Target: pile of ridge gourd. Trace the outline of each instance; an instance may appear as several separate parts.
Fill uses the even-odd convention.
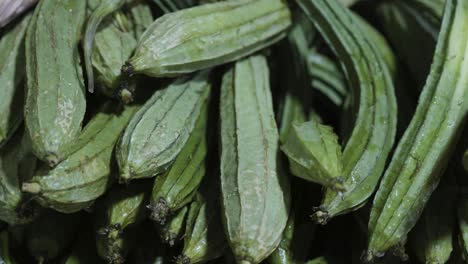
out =
[[[0,6],[0,262],[8,264],[34,263],[85,264],[93,263],[180,264],[209,263],[229,264],[468,263],[468,127],[465,123],[468,111],[468,0],[121,0],[2,0]]]

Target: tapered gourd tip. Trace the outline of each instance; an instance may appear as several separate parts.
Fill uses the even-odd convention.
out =
[[[325,225],[328,223],[329,217],[329,216],[328,212],[324,209],[319,207],[320,208],[315,208],[315,213],[311,216],[312,220],[321,225]]]
[[[191,262],[190,258],[189,258],[184,254],[182,254],[176,257],[174,262],[176,263],[174,264],[191,264]]]
[[[162,241],[167,244],[171,247],[173,247],[175,245],[175,241],[177,237],[177,233],[176,235],[175,233],[165,230],[161,236]]]
[[[168,216],[170,213],[170,208],[167,202],[164,198],[159,198],[158,202],[154,202],[150,203],[147,207],[151,210],[150,216],[150,220],[151,219],[162,225],[164,225]]]
[[[47,162],[48,166],[52,168],[56,166],[57,166],[58,162],[59,164],[59,159],[57,155],[53,153],[50,153],[45,156],[45,161]]]
[[[33,194],[37,194],[41,192],[41,186],[37,183],[32,182],[30,183],[26,182],[22,184],[22,191],[25,192]]]
[[[133,102],[134,100],[134,96],[132,91],[127,88],[123,87],[119,92],[118,98],[119,97],[120,101],[121,100],[123,104],[129,104]]]
[[[121,73],[123,76],[130,77],[134,74],[134,67],[131,63],[127,61],[127,62],[123,63],[125,64],[121,67]]]

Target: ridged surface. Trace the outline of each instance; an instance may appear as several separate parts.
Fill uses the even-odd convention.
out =
[[[207,154],[207,137],[206,133],[207,129],[208,106],[206,103],[202,111],[199,116],[194,129],[190,135],[188,140],[183,148],[168,171],[155,179],[151,197],[151,203],[149,207],[152,210],[151,217],[155,221],[163,223],[167,215],[181,208],[191,201],[204,177],[206,169],[205,159]]]
[[[185,230],[185,225],[187,217],[188,211],[188,205],[179,210],[169,217],[168,221],[161,226],[160,231],[161,240],[165,243],[172,247],[180,242],[182,237]]]
[[[369,239],[368,258],[381,254],[404,239],[409,230],[414,226],[432,192],[437,186],[441,175],[454,146],[457,142],[457,135],[462,127],[468,111],[468,103],[466,99],[468,95],[468,77],[465,73],[468,69],[468,0],[450,0],[446,2],[442,25],[430,73],[422,92],[415,114],[397,147],[375,197],[369,222]]]
[[[1,85],[0,94],[0,145],[1,147],[17,128],[23,119],[24,89],[24,83],[25,71],[24,67],[25,61],[25,48],[24,43],[26,30],[32,15],[26,15],[10,29],[4,33],[0,40],[0,81]]]
[[[286,30],[291,23],[290,13],[286,5],[280,0],[235,0],[199,6],[164,15],[155,21],[146,31],[140,39],[134,55],[129,61],[132,71],[157,77],[168,76],[174,76],[207,68],[233,61],[250,54],[274,43],[283,37]]]
[[[99,255],[110,263],[123,263],[118,261],[124,258],[124,252],[117,241],[121,240],[126,232],[126,228],[132,225],[138,224],[144,220],[146,211],[145,204],[147,201],[150,189],[148,182],[140,182],[125,186],[119,186],[111,190],[109,194],[102,201],[97,207],[99,212],[96,218],[96,229],[97,227],[96,242]]]
[[[25,110],[25,121],[27,129],[32,139],[34,153],[42,160],[53,166],[65,158],[66,149],[79,136],[86,106],[85,93],[78,50],[78,46],[85,17],[86,1],[78,0],[42,0],[37,6],[29,26],[26,38],[26,57],[27,91]]]
[[[76,145],[79,146],[69,157],[50,170],[46,169],[39,170],[36,175],[27,184],[23,184],[23,191],[29,191],[30,186],[35,186],[39,189],[31,192],[36,193],[36,197],[43,206],[50,207],[63,212],[74,212],[85,208],[106,191],[112,181],[111,172],[111,162],[113,149],[120,135],[130,119],[139,107],[137,106],[128,106],[121,113],[103,112],[98,113],[88,124],[81,135],[76,141]]]
[[[107,96],[114,96],[119,83],[119,79],[121,66],[130,56],[136,47],[136,39],[133,30],[129,29],[122,29],[115,25],[113,19],[108,19],[97,32],[95,36],[92,57],[92,63],[96,76],[96,81],[102,85],[98,88]],[[122,13],[121,15],[126,18]]]
[[[241,263],[259,263],[264,259],[276,248],[279,243],[288,218],[290,196],[288,179],[278,168],[279,137],[274,117],[269,80],[269,72],[265,57],[260,56],[254,56],[238,62],[224,75],[221,90],[220,114],[221,130],[221,176],[223,219],[229,243],[237,261]]]
[[[346,190],[341,195],[331,189],[326,190],[324,199],[316,216],[320,222],[326,222],[327,218],[355,210],[364,204],[374,191],[384,169],[385,162],[394,142],[397,111],[393,85],[389,71],[381,54],[375,44],[366,37],[364,30],[351,12],[335,0],[327,1],[297,0],[303,10],[307,13],[341,61],[351,88],[351,110],[357,113],[350,118],[355,121],[350,137],[345,146],[343,154],[343,177]]]
[[[34,215],[24,215],[23,204],[24,200],[24,196],[21,190],[21,184],[22,180],[30,178],[33,174],[36,167],[36,159],[31,152],[31,144],[27,137],[23,135],[25,133],[18,133],[0,150],[0,220],[4,221],[11,225],[22,224],[30,221]]]
[[[219,188],[213,188],[200,194],[194,202],[190,206],[190,210],[188,215],[186,229],[184,237],[184,247],[182,251],[182,255],[190,260],[190,263],[204,263],[219,257],[223,254],[227,246],[227,244],[221,220],[221,215],[219,203]]]
[[[120,181],[126,181],[139,178],[152,177],[165,171],[174,160],[186,143],[204,106],[207,102],[211,89],[208,70],[187,78],[180,78],[166,88],[157,91],[134,116],[125,131],[118,145],[116,155],[120,171]]]

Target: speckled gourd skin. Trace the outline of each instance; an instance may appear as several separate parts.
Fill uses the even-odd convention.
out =
[[[390,248],[405,240],[408,232],[414,226],[431,194],[438,184],[440,177],[455,146],[468,111],[468,76],[464,74],[468,71],[468,8],[468,0],[448,0],[446,4],[442,24],[430,73],[421,94],[415,114],[397,147],[381,183],[374,200],[369,221],[369,235],[368,258],[371,259],[384,253]]]
[[[24,45],[26,30],[32,15],[28,14],[15,24],[8,30],[4,33],[0,40],[0,81],[1,85],[0,108],[0,147],[5,143],[19,126],[23,119],[24,89],[24,83],[25,71],[24,67],[25,61],[25,45]]]
[[[340,59],[350,85],[351,91],[350,100],[353,109],[357,114],[353,116],[354,126],[343,152],[343,177],[346,191],[340,194],[331,189],[327,189],[323,200],[315,216],[319,222],[325,223],[329,218],[355,210],[364,204],[374,191],[383,172],[385,163],[393,144],[396,131],[396,122],[397,108],[393,85],[390,72],[377,46],[367,38],[363,27],[356,19],[354,14],[336,0],[324,1],[298,0],[299,4],[316,26]]]
[[[204,106],[208,100],[211,88],[209,80],[209,71],[203,71],[193,76],[180,78],[164,89],[156,91],[153,95],[135,115],[130,122],[117,146],[116,155],[120,171],[120,181],[127,182],[134,179],[153,177],[163,172],[171,165],[186,143]]]
[[[67,149],[79,135],[86,108],[85,91],[78,46],[82,33],[86,9],[86,1],[78,0],[43,0],[36,7],[26,34],[26,61],[27,93],[25,107],[25,123],[28,132],[31,136],[33,144],[33,151],[38,158],[54,166],[68,155]]]
[[[221,90],[220,112],[221,134],[221,180],[223,220],[229,244],[238,263],[259,263],[263,260],[276,248],[280,241],[288,218],[290,199],[288,178],[281,172],[278,164],[279,136],[274,117],[269,80],[269,71],[265,57],[257,55],[238,62],[224,75]]]
[[[157,19],[140,38],[135,53],[129,60],[125,68],[132,73],[142,73],[153,77],[174,76],[212,67],[239,59],[274,43],[284,37],[286,30],[291,24],[290,12],[286,4],[281,0],[234,0],[199,6],[167,14]]]
[[[40,202],[42,206],[49,207],[62,212],[68,213],[77,211],[85,208],[92,204],[95,200],[105,192],[113,180],[111,173],[112,155],[115,145],[121,133],[139,107],[140,106],[135,105],[131,106],[126,106],[124,110],[119,113],[102,111],[98,113],[88,124],[83,130],[83,132],[75,142],[77,146],[72,154],[52,169],[44,168],[40,169],[31,180],[23,184],[23,190],[35,194],[36,199]],[[110,110],[112,105],[110,102],[104,109]]]

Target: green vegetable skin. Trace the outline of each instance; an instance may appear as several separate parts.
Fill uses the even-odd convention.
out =
[[[187,221],[184,239],[184,247],[180,256],[176,259],[176,263],[180,264],[203,263],[217,258],[223,255],[227,247],[227,243],[222,224],[221,219],[219,192],[219,181],[217,178],[209,177],[204,182],[205,185],[200,190],[194,202],[191,203]],[[213,175],[217,176],[217,174],[211,174]]]
[[[468,62],[465,58],[467,51],[468,35],[466,29],[468,25],[468,0],[451,0],[446,3],[441,30],[439,36],[430,75],[422,92],[416,112],[409,126],[398,145],[394,155],[381,183],[374,200],[369,223],[369,237],[368,260],[382,254],[390,248],[403,240],[408,232],[414,225],[430,195],[437,185],[443,169],[457,140],[457,135],[464,122],[468,109],[468,101],[463,99],[468,96],[468,77],[465,73],[468,69]]]
[[[156,77],[175,76],[200,70],[237,60],[274,43],[285,36],[285,32],[291,23],[290,14],[286,4],[281,0],[233,0],[195,7],[167,14],[156,20],[141,37],[134,55],[129,60],[121,69],[125,74],[141,73]]]
[[[25,62],[24,45],[24,41],[27,27],[32,15],[26,15],[18,22],[7,31],[3,35],[0,40],[0,81],[1,85],[0,108],[0,148],[8,140],[21,123],[23,119],[24,90],[21,85],[23,84],[25,74],[25,70],[23,66]]]
[[[183,9],[188,8],[195,5],[195,0],[153,0],[153,2],[157,4],[161,10],[165,13],[169,13],[177,11]]]
[[[452,242],[452,237],[454,229],[454,207],[457,190],[454,185],[449,185],[449,183],[442,183],[434,193],[426,206],[422,215],[410,235],[410,240],[418,258],[423,263],[446,263],[450,257],[453,249]],[[443,179],[451,178],[449,174],[454,172],[448,167]]]
[[[346,191],[345,186],[342,185],[342,179],[340,175],[342,174],[342,158],[341,147],[338,143],[338,138],[331,127],[320,124],[318,120],[313,118],[309,121],[301,123],[294,123],[285,143],[281,148],[289,158],[291,172],[295,175],[310,181],[316,182],[336,191]]]
[[[93,11],[88,20],[86,26],[83,43],[83,47],[85,64],[86,71],[88,79],[88,91],[92,93],[94,90],[94,77],[92,65],[93,43],[98,27],[102,21],[105,17],[119,9],[125,2],[125,0],[102,0],[97,7]]]
[[[185,225],[188,211],[188,206],[182,208],[170,217],[168,221],[161,227],[160,232],[162,241],[172,247],[178,242],[182,235],[185,229]]]
[[[33,174],[36,167],[36,159],[31,152],[31,143],[27,135],[18,131],[0,151],[0,220],[4,221],[11,225],[23,224],[29,222],[37,213],[35,208],[30,204],[25,203],[26,198],[21,191],[21,184],[22,180],[29,179]]]
[[[78,46],[85,17],[86,1],[78,0],[45,0],[39,2],[35,9],[27,31],[26,40],[26,65],[27,93],[25,107],[25,123],[28,132],[31,136],[35,155],[40,159],[54,166],[68,155],[67,148],[74,143],[80,132],[86,106],[84,84],[82,76]]]
[[[138,182],[127,186],[119,186],[111,190],[110,192],[98,206],[99,213],[96,217],[96,225],[97,229],[96,242],[99,256],[111,263],[123,263],[128,250],[129,245],[127,240],[131,238],[133,230],[129,231],[126,228],[134,226],[142,222],[145,217],[146,208],[145,207],[149,194],[150,186],[147,182]]]
[[[190,77],[181,77],[166,88],[157,91],[134,116],[127,127],[116,149],[116,156],[120,171],[120,181],[127,182],[134,179],[153,177],[164,172],[174,161],[186,143],[204,106],[208,100],[211,88],[209,80],[209,71],[204,71]]]
[[[357,113],[353,130],[343,152],[343,177],[346,190],[341,195],[331,189],[326,190],[324,200],[315,215],[318,222],[325,223],[327,219],[356,209],[363,205],[373,192],[383,171],[386,159],[393,144],[396,127],[396,103],[390,73],[381,55],[375,45],[366,38],[363,30],[351,12],[335,0],[328,1],[297,0],[303,10],[315,24],[342,62],[351,86],[351,99],[356,102],[355,108]]]
[[[111,108],[116,108],[111,103],[107,103],[103,108],[87,125],[73,147],[72,154],[53,169],[43,168],[37,171],[35,175],[30,181],[23,183],[22,189],[26,192],[33,193],[42,206],[49,207],[62,212],[75,212],[89,206],[100,196],[106,191],[113,179],[111,175],[111,171],[112,155],[114,147],[121,133],[133,115],[139,107],[138,105],[130,106],[126,106],[120,113],[111,111]]]
[[[208,100],[203,107],[196,122],[195,127],[173,164],[167,172],[156,178],[152,192],[150,205],[148,206],[151,211],[151,219],[163,224],[167,216],[186,205],[191,201],[203,179],[205,175],[206,169],[205,159],[207,154],[207,133],[208,105]]]
[[[95,36],[92,57],[92,64],[96,73],[96,81],[100,84],[99,88],[106,96],[116,96],[118,91],[117,87],[120,85],[120,67],[130,56],[136,46],[136,41],[134,33],[130,28],[123,29],[114,24],[115,20],[110,19],[104,27],[97,31]],[[126,15],[121,14],[119,15],[125,19],[127,19]]]
[[[144,32],[151,24],[154,21],[153,16],[151,12],[150,6],[143,0],[138,0],[140,1],[135,1],[131,2],[130,12],[133,23],[134,30],[135,36],[138,40]]]
[[[288,178],[279,170],[278,157],[279,148],[278,143],[279,138],[274,118],[270,91],[269,72],[266,60],[263,56],[257,55],[238,62],[224,75],[221,90],[220,112],[221,142],[221,182],[223,219],[229,244],[238,263],[247,264],[259,263],[263,260],[276,248],[279,243],[288,218],[290,196]]]

